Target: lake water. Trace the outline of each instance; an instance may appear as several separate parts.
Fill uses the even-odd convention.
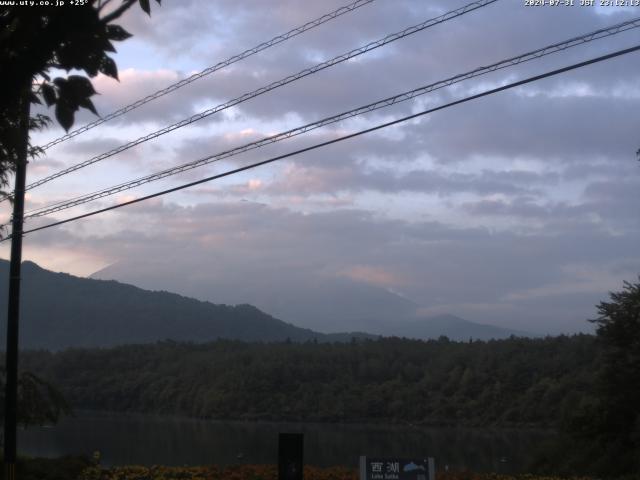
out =
[[[32,456],[55,457],[70,454],[89,454],[97,450],[101,452],[103,465],[137,464],[141,465],[272,464],[277,463],[277,440],[279,432],[304,432],[304,463],[320,466],[342,465],[357,467],[359,455],[386,457],[390,456],[411,457],[431,456],[435,458],[437,468],[468,469],[516,474],[524,470],[533,450],[553,434],[546,432],[523,430],[498,430],[376,425],[304,424],[257,422],[224,422],[150,415],[80,412],[73,418],[66,418],[54,427],[32,427],[18,432],[19,453]]]

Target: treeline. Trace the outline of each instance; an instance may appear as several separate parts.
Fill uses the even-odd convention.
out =
[[[21,366],[56,385],[75,408],[174,414],[213,419],[259,419],[313,421],[365,421],[422,424],[440,424],[514,426],[557,426],[593,401],[591,393],[598,362],[594,337],[585,335],[533,339],[517,338],[485,342],[452,342],[444,338],[427,342],[394,338],[343,344],[291,343],[264,344],[229,341],[195,344],[167,341],[149,345],[135,345],[104,349],[71,349],[60,352],[35,351],[22,353]]]

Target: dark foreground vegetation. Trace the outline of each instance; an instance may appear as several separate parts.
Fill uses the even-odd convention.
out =
[[[58,387],[75,408],[175,414],[218,419],[283,419],[301,421],[354,421],[511,426],[520,425],[543,427],[558,426],[567,418],[593,401],[591,389],[598,360],[594,353],[594,336],[582,335],[541,339],[514,338],[500,341],[457,343],[443,339],[427,342],[401,339],[325,344],[306,343],[252,344],[233,341],[218,341],[206,344],[190,344],[168,341],[150,345],[136,345],[105,349],[73,349],[55,353],[41,351],[22,354],[22,365]]]
[[[92,463],[87,459],[67,457],[62,459],[52,460],[39,459],[23,460],[18,463],[18,478],[25,480],[201,480],[278,480],[277,465],[197,466],[169,467],[163,466],[137,466],[101,467]],[[596,480],[592,477],[571,475],[567,476],[531,475],[533,474],[513,475],[489,473],[479,473],[466,471],[458,472],[449,472],[437,471],[437,480]],[[357,469],[350,467],[336,467],[320,468],[312,466],[304,466],[304,480],[356,480],[360,478]],[[620,480],[633,480],[639,478],[633,474],[620,478]],[[5,479],[3,472],[0,472],[0,479]]]
[[[79,457],[68,456],[54,459],[42,458],[19,458],[16,467],[16,478],[23,480],[70,480],[81,479],[95,468],[95,464],[85,457]],[[0,480],[6,479],[6,472],[4,468],[0,468]]]

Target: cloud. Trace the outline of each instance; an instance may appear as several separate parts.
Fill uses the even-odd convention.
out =
[[[392,288],[430,312],[453,313],[473,320],[545,332],[576,331],[593,312],[593,305],[638,273],[640,174],[635,154],[639,145],[640,91],[632,55],[430,114],[396,127],[309,152],[220,181],[27,237],[25,254],[50,267],[82,273],[114,263],[137,265],[147,282],[158,281],[158,286],[220,301],[208,288],[235,285],[239,302],[244,280],[304,285],[303,277],[359,282],[370,287]],[[626,19],[633,14],[622,9],[606,16],[591,8],[525,8],[521,2],[498,3],[425,31],[242,104],[31,192],[28,208],[95,190],[208,155]],[[35,179],[131,140],[385,35],[462,5],[468,2],[396,0],[376,2],[181,89],[82,136],[48,150],[48,156],[31,163],[29,173]],[[151,19],[135,8],[121,21],[136,37],[119,45],[120,83],[102,76],[95,78],[97,108],[103,115],[347,2],[239,2],[224,0],[211,5],[187,0],[155,7]],[[454,100],[476,92],[632,45],[638,32],[632,31],[444,89],[412,101],[318,130],[96,203],[92,209],[302,148]],[[33,136],[41,144],[62,131],[52,130]],[[95,119],[90,113],[80,112],[77,125]],[[47,223],[43,218],[29,223],[30,227]]]
[[[486,64],[539,46],[540,38],[559,40],[557,31],[576,34],[608,24],[613,19],[605,18],[588,9],[575,9],[571,12],[525,12],[522,7],[510,5],[500,10],[502,28],[487,30],[486,25],[497,17],[494,5],[427,30],[367,56],[358,61],[339,66],[286,87],[287,95],[273,92],[245,104],[247,114],[263,119],[272,117],[274,112],[297,112],[309,120],[371,101],[371,92],[384,96]],[[305,34],[299,39],[293,40],[200,80],[162,100],[133,113],[131,119],[150,118],[172,120],[196,111],[195,106],[211,106],[255,89],[314,64],[309,58],[309,52],[316,52],[315,57],[328,58],[432,17],[458,5],[447,3],[418,9],[413,2],[382,3],[367,6]],[[139,11],[129,14],[127,27],[168,58],[174,59],[179,51],[182,56],[192,53],[209,66],[226,57],[253,46],[293,26],[296,19],[303,23],[338,6],[339,2],[324,3],[316,8],[300,10],[292,4],[282,4],[276,9],[259,2],[250,9],[229,3],[218,2],[215,8],[205,9],[189,1],[178,8],[162,6],[151,20]],[[126,68],[121,73],[122,88],[110,79],[97,78],[98,89],[104,95],[99,104],[122,105],[191,74],[189,69],[142,71]],[[576,56],[573,50],[563,55],[563,61]],[[519,67],[520,71],[531,71],[529,64]],[[201,39],[198,43],[189,40],[199,35]],[[271,18],[267,25],[262,20],[265,15]],[[522,30],[522,24],[537,27]],[[175,41],[167,42],[167,31]],[[461,40],[454,43],[448,42],[451,37]],[[367,84],[367,89],[352,87]],[[565,28],[569,19],[572,29]]]
[[[282,282],[319,276],[337,279],[345,276],[355,281],[390,288],[431,311],[445,310],[474,320],[541,332],[575,331],[585,327],[583,320],[592,314],[593,306],[624,279],[632,279],[640,261],[636,251],[639,234],[617,236],[588,223],[564,231],[518,234],[507,231],[499,232],[481,228],[458,228],[439,222],[412,222],[383,218],[361,210],[347,209],[318,213],[303,213],[246,202],[206,204],[186,207],[160,201],[150,205],[140,204],[135,211],[118,213],[114,218],[90,220],[28,236],[26,259],[35,251],[90,251],[95,265],[119,262],[121,279],[132,277],[142,285],[229,303],[220,290],[210,291],[206,285],[238,285],[267,284],[275,278]],[[556,321],[565,322],[562,329],[556,328]]]
[[[395,274],[379,267],[368,265],[354,265],[338,273],[339,274],[357,281],[380,286],[385,288],[398,287],[404,284],[405,282]]]

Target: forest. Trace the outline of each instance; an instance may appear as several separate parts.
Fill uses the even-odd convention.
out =
[[[74,408],[83,409],[170,414],[210,419],[363,422],[491,427],[529,427],[555,429],[558,437],[535,453],[532,471],[593,474],[602,477],[618,477],[640,471],[640,283],[625,283],[624,290],[610,294],[610,300],[597,304],[596,334],[535,338],[511,337],[503,340],[454,342],[445,337],[427,341],[402,338],[354,339],[347,343],[324,343],[316,341],[267,343],[221,340],[200,344],[170,340],[155,343],[103,348],[76,348],[60,351],[32,350],[23,352],[21,366],[33,386],[54,385]],[[66,407],[53,412],[53,416],[66,411]]]
[[[388,338],[377,340],[354,340],[350,343],[248,343],[224,340],[201,344],[165,341],[154,344],[124,346],[107,349],[70,349],[55,353],[44,351],[25,352],[21,358],[22,367],[57,386],[74,408],[100,410],[173,414],[215,419],[320,421],[335,422],[385,422],[419,424],[449,424],[475,426],[516,426],[559,427],[592,403],[592,387],[598,359],[594,354],[595,336],[577,335],[531,339],[513,337],[507,340],[452,342],[445,337],[429,341]]]

